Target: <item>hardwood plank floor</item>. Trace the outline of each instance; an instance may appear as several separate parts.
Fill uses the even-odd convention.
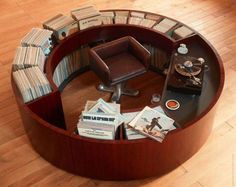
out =
[[[169,0],[164,1],[158,0],[121,0],[117,1],[97,0],[85,0],[81,1],[75,0],[45,0],[41,1],[35,0],[0,0],[0,10],[1,14],[0,21],[0,109],[0,186],[55,186],[106,187],[110,186],[114,187],[123,186],[131,187],[142,186],[148,187],[165,186],[185,187],[186,186],[209,187],[214,186],[236,186],[236,148],[235,144],[236,138],[236,106],[234,102],[236,99],[236,46],[235,42],[236,36],[236,24],[235,20],[236,12],[236,2],[233,0],[181,0],[177,1]],[[10,85],[10,70],[15,51],[22,37],[33,27],[41,27],[41,23],[45,20],[59,13],[63,13],[69,15],[70,10],[83,4],[94,4],[98,9],[121,8],[134,9],[148,11],[165,15],[176,19],[192,27],[206,37],[213,45],[219,53],[224,63],[226,75],[226,80],[223,93],[219,101],[215,119],[213,132],[208,140],[198,153],[182,165],[171,172],[160,178],[151,178],[143,180],[128,181],[124,182],[110,181],[100,181],[73,175],[57,168],[53,166],[42,158],[33,150],[25,133]]]

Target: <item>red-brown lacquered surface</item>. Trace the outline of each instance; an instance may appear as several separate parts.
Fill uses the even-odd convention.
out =
[[[210,55],[209,59],[215,59],[215,69],[212,70],[217,79],[210,79],[214,88],[214,96],[209,95],[210,101],[208,105],[202,108],[201,113],[191,113],[191,119],[186,118],[182,128],[173,131],[168,134],[162,143],[149,139],[134,140],[130,141],[123,139],[122,131],[121,129],[120,139],[112,141],[99,140],[80,137],[79,135],[72,134],[68,131],[64,130],[65,126],[60,94],[52,79],[53,72],[56,66],[63,57],[79,47],[81,45],[100,39],[112,40],[126,35],[130,35],[136,38],[137,40],[159,46],[166,50],[172,51],[178,43],[166,36],[151,29],[146,29],[142,27],[129,25],[116,25],[112,26],[100,26],[88,29],[74,34],[62,41],[53,51],[48,60],[46,70],[47,76],[54,89],[52,93],[25,105],[13,80],[12,85],[23,121],[27,133],[34,148],[40,155],[53,164],[67,171],[83,176],[100,179],[121,180],[139,179],[154,176],[160,176],[170,171],[178,166],[188,159],[200,149],[208,137],[211,131],[216,103],[222,91],[224,80],[224,73],[221,61],[214,49],[201,36],[193,37],[193,41],[201,43],[201,46],[208,50],[206,54]],[[185,40],[191,43],[191,37]],[[175,117],[175,112],[169,114]],[[188,108],[183,108],[180,110],[188,110]],[[183,117],[186,114],[182,113]],[[163,94],[166,93],[164,89]]]

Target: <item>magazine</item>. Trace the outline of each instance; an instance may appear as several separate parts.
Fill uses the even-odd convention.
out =
[[[163,114],[147,106],[129,123],[129,125],[142,134],[147,136],[151,138],[160,142],[162,142],[168,132],[175,129],[176,128],[174,125],[174,120]]]

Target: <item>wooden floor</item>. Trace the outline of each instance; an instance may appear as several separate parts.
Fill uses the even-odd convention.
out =
[[[171,0],[121,0],[117,1],[99,0],[82,1],[76,0],[0,0],[0,112],[0,186],[69,186],[92,187],[97,186],[101,187],[116,186],[128,187],[141,186],[150,187],[163,186],[186,187],[184,186],[199,187],[209,187],[214,186],[225,187],[236,186],[236,102],[236,23],[235,19],[236,15],[236,2],[233,0],[181,0],[177,1]],[[100,181],[76,176],[61,170],[53,166],[42,158],[33,150],[25,133],[10,85],[10,73],[11,65],[16,47],[18,46],[21,38],[33,27],[41,27],[41,23],[48,18],[60,13],[69,14],[70,10],[82,4],[87,3],[94,4],[98,9],[119,8],[135,9],[148,11],[165,15],[176,19],[190,26],[202,34],[213,44],[223,60],[226,73],[226,80],[223,93],[220,99],[212,133],[209,139],[199,152],[181,166],[168,174],[160,178],[151,178],[143,180],[121,182],[107,181]]]

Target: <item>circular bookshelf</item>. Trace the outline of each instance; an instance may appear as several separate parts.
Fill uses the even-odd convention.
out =
[[[218,100],[221,94],[224,82],[224,71],[221,60],[214,49],[200,34],[195,31],[186,37],[180,38],[176,36],[172,29],[164,33],[154,29],[154,25],[150,28],[143,26],[131,24],[109,24],[89,28],[72,34],[61,41],[52,51],[47,61],[46,68],[46,75],[52,87],[53,91],[49,94],[25,104],[22,99],[21,95],[13,79],[12,80],[12,85],[19,108],[25,129],[34,149],[44,158],[56,166],[72,173],[87,177],[99,179],[118,180],[125,180],[138,179],[155,176],[160,176],[172,170],[180,165],[192,156],[199,150],[206,140],[211,132],[217,100]],[[183,43],[187,45],[189,51],[188,55],[203,58],[207,61],[208,69],[204,74],[204,81],[201,95],[190,95],[171,91],[165,88],[171,68],[166,76],[161,99],[160,104],[163,108],[181,127],[168,133],[166,137],[162,143],[149,139],[129,140],[125,139],[122,126],[116,140],[100,140],[81,137],[66,128],[61,96],[61,92],[70,80],[79,75],[89,70],[87,64],[72,74],[58,87],[55,83],[53,77],[55,69],[64,57],[72,53],[83,45],[92,45],[101,41],[110,41],[128,35],[134,37],[141,43],[153,46],[166,52],[171,60],[180,44]],[[176,99],[180,104],[179,110],[168,110],[165,105],[166,101]],[[154,16],[159,17],[157,23],[167,17],[150,13],[139,11],[134,11],[136,12]],[[185,25],[175,20],[167,18],[177,23],[173,29],[178,29]],[[158,73],[158,69],[152,64],[152,71]],[[139,109],[134,107],[129,111],[135,111]],[[128,13],[131,18],[133,10]]]

